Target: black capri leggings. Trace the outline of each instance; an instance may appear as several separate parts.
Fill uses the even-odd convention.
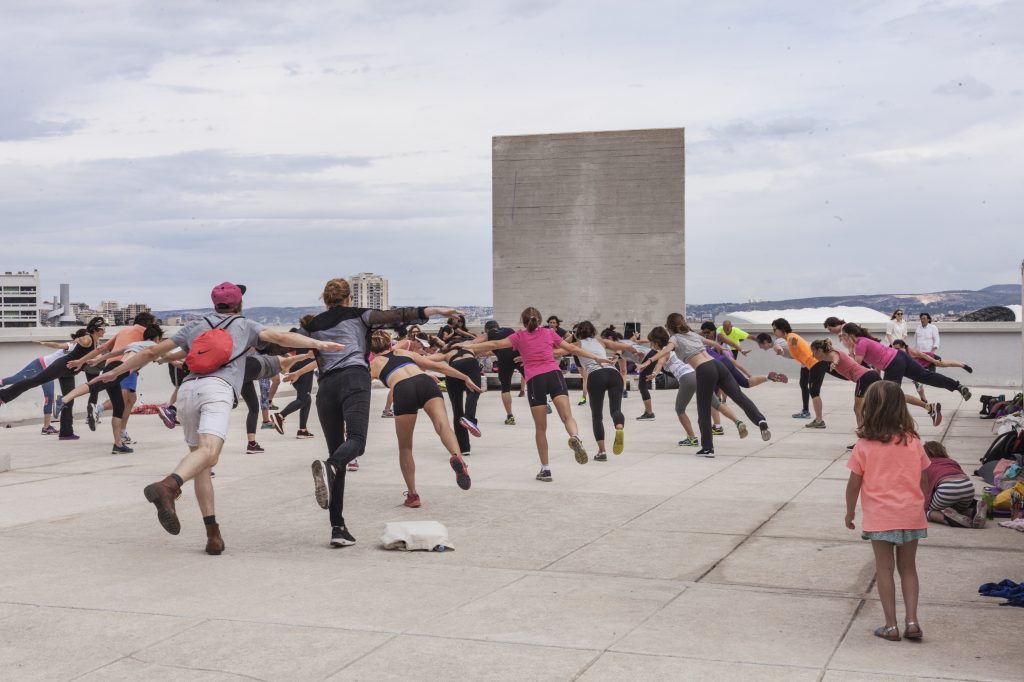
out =
[[[90,392],[98,394],[101,391],[105,391],[111,403],[112,409],[112,418],[121,419],[124,413],[125,405],[120,383],[125,375],[119,375],[108,382],[91,385]],[[115,361],[104,366],[104,372],[110,371],[123,364],[121,361]]]
[[[645,367],[638,375],[639,390],[643,401],[651,400],[651,395],[647,380],[654,368],[654,363]],[[651,350],[646,354],[641,363],[646,362],[655,355],[657,351]]]
[[[801,390],[803,412],[809,411],[809,399],[819,397],[824,378],[829,370],[829,363],[825,361],[820,361],[810,368],[801,367],[800,374],[799,383]]]
[[[240,394],[246,405],[247,410],[246,421],[246,434],[255,434],[260,411],[260,406],[259,399],[254,381],[248,380],[243,383]]]
[[[918,364],[905,352],[901,350],[888,366],[884,370],[884,379],[901,385],[904,376],[920,383],[952,391],[959,390],[960,382],[947,376],[923,368]]]
[[[461,425],[460,420],[463,416],[475,423],[477,406],[480,394],[467,389],[465,383],[458,379],[448,377],[446,382],[448,395],[452,405],[453,421],[453,429],[460,447],[460,452],[464,454],[471,452],[469,432]],[[479,386],[481,375],[479,362],[474,358],[467,357],[451,363],[452,367],[465,374]]]
[[[594,435],[597,441],[603,441],[605,437],[602,414],[605,392],[609,395],[609,412],[614,425],[624,425],[624,417],[621,411],[621,407],[624,382],[621,374],[615,368],[603,368],[589,373],[587,389],[588,395],[588,402],[591,412]]]
[[[310,372],[299,377],[293,384],[296,391],[296,397],[280,413],[282,418],[294,412],[299,410],[299,430],[306,430],[308,419],[312,405],[311,393],[313,388],[314,374]],[[314,361],[310,360],[295,364],[291,371],[295,371]]]
[[[698,419],[702,448],[713,448],[712,422],[711,418],[712,398],[717,388],[721,388],[743,411],[751,423],[758,424],[765,419],[756,406],[741,390],[736,381],[724,364],[713,360],[704,362],[696,368]]]
[[[518,368],[517,363],[510,359],[507,360],[499,358],[497,362],[498,370],[498,375],[501,393],[507,393],[511,392],[511,385],[513,374]]]

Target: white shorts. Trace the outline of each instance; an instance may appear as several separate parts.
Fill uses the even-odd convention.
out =
[[[178,390],[177,415],[183,429],[186,442],[192,448],[199,446],[199,434],[209,434],[226,441],[231,412],[235,403],[234,391],[230,385],[218,377],[204,377],[184,381]]]

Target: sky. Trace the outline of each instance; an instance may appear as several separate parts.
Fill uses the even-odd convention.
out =
[[[247,305],[314,305],[326,279],[371,270],[389,278],[392,304],[490,305],[491,299],[491,137],[495,135],[672,127],[686,127],[686,298],[694,303],[983,287],[1019,281],[1024,187],[1024,2],[899,0],[662,2],[587,0],[422,0],[290,2],[133,2],[0,2],[0,270],[39,269],[46,299],[70,281],[74,301],[141,301],[159,309],[205,306],[211,286],[226,279],[247,284]]]

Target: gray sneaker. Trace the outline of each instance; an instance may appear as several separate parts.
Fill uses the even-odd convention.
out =
[[[536,480],[546,482],[552,482],[552,475],[550,469],[541,469],[539,473],[536,476]]]
[[[824,421],[815,419],[805,424],[805,428],[820,429],[825,429],[826,425]]]

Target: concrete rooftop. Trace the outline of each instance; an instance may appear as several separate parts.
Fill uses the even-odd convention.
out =
[[[28,425],[0,431],[0,454],[12,454],[12,471],[0,474],[0,669],[7,680],[405,680],[410,678],[511,680],[1021,680],[1020,611],[976,595],[981,582],[1024,578],[1024,534],[991,525],[982,531],[933,526],[920,548],[922,644],[885,642],[871,635],[882,619],[874,588],[870,545],[843,527],[846,445],[853,442],[852,385],[829,380],[824,389],[828,430],[810,432],[790,416],[800,402],[797,386],[766,385],[750,392],[771,421],[773,441],[738,440],[732,427],[716,443],[718,458],[707,461],[676,445],[682,431],[672,416],[673,391],[655,392],[656,423],[636,423],[641,407],[638,393],[626,400],[626,453],[607,462],[574,463],[560,428],[550,427],[555,481],[537,482],[533,430],[524,399],[515,403],[519,426],[505,427],[497,393],[483,395],[480,423],[484,433],[469,461],[474,486],[466,493],[456,487],[442,448],[424,418],[417,427],[417,459],[422,509],[404,509],[392,421],[379,418],[385,392],[375,389],[368,452],[350,478],[346,518],[359,544],[332,551],[326,514],[313,501],[309,462],[323,455],[323,440],[302,441],[261,430],[265,455],[244,455],[243,410],[234,412],[233,435],[216,470],[217,510],[227,545],[224,556],[206,556],[202,524],[190,484],[179,503],[183,532],[175,538],[162,531],[141,487],[169,472],[185,450],[180,433],[167,431],[154,416],[132,418],[136,455],[110,456],[106,422],[76,443],[60,443]],[[925,438],[941,438],[969,472],[991,439],[991,422],[977,420],[977,405],[944,393],[945,424],[921,427]],[[378,542],[386,521],[429,518],[447,524],[456,552],[384,552]],[[594,453],[588,408],[574,407],[588,450]]]

